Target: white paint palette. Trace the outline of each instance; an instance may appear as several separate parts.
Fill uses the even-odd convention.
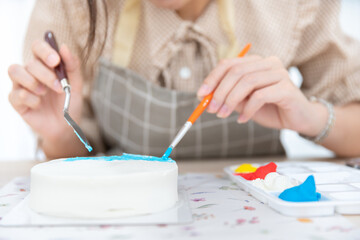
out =
[[[290,202],[277,198],[281,192],[277,192],[265,191],[254,186],[247,180],[240,176],[234,175],[234,171],[239,165],[226,167],[224,170],[229,177],[242,189],[250,194],[260,201],[282,214],[287,216],[302,217],[327,216],[337,213],[344,214],[360,214],[360,170],[355,169],[350,167],[334,163],[326,162],[278,162],[277,165],[277,173],[287,176],[301,183],[305,181],[308,176],[313,175],[315,179],[316,189],[321,195],[321,199],[316,202]],[[254,166],[258,167],[267,164],[256,164],[250,163]]]

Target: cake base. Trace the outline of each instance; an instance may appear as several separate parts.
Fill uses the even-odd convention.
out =
[[[55,160],[37,165],[31,169],[30,206],[36,212],[52,216],[78,218],[114,218],[154,213],[171,208],[178,201],[177,184],[178,169],[174,160],[127,154],[117,157],[81,158]]]

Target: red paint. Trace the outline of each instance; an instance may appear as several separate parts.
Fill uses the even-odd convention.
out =
[[[247,210],[257,210],[253,207],[249,206],[244,206],[244,209]]]
[[[258,217],[253,217],[249,222],[250,224],[254,224],[259,223],[259,221]]]
[[[272,172],[276,172],[277,165],[273,162],[270,162],[269,164],[259,167],[255,172],[251,173],[234,173],[234,175],[236,175],[241,176],[247,180],[254,180],[258,178],[263,179],[265,178],[268,173]]]
[[[247,221],[244,219],[237,219],[236,222],[236,224],[240,225],[245,223]]]
[[[193,198],[195,199],[192,199],[190,200],[196,202],[205,201],[205,198]]]

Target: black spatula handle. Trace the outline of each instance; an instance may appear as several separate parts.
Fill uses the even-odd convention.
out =
[[[59,50],[57,42],[55,38],[55,36],[52,31],[47,31],[45,34],[44,38],[47,43],[58,53],[59,53]],[[57,76],[60,81],[63,79],[67,79],[67,75],[65,69],[65,65],[61,58],[61,60],[58,66],[55,67],[55,72]]]

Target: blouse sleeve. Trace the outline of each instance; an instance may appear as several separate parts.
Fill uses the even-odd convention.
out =
[[[300,42],[298,46],[293,66],[297,66],[303,77],[303,82],[302,89],[306,96],[316,96],[327,100],[337,105],[341,105],[360,100],[360,44],[359,42],[343,33],[339,23],[340,1],[334,0],[329,1],[318,1],[318,4],[313,6],[317,9],[309,14],[305,13],[299,14],[304,17],[299,24],[308,23],[302,30],[300,37]]]
[[[60,46],[63,43],[67,44],[73,54],[82,59],[82,49],[86,41],[86,34],[88,30],[88,25],[87,6],[82,1],[64,0],[66,1],[52,0],[37,0],[32,13],[25,39],[23,57],[25,62],[29,61],[32,57],[31,44],[38,39],[43,39],[44,33],[49,30],[53,31]],[[80,126],[89,140],[95,151],[96,152],[102,152],[104,148],[99,130],[93,115],[89,99],[89,86],[90,76],[83,71],[83,76],[85,81],[84,86],[84,107]],[[83,66],[82,69],[89,69],[89,66]]]

